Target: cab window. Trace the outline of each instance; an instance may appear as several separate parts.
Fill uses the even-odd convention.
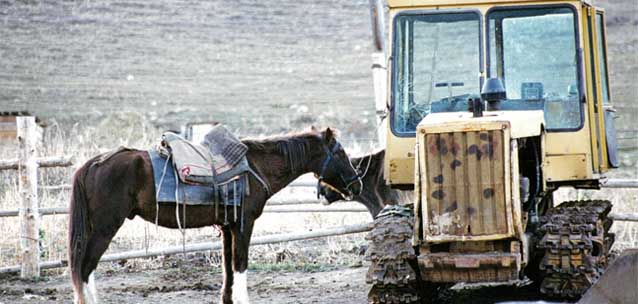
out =
[[[488,38],[488,77],[497,77],[502,80],[506,90],[506,99],[502,104],[503,110],[523,110],[538,109],[544,111],[546,128],[553,131],[579,129],[582,125],[582,108],[578,72],[576,17],[575,11],[567,7],[527,7],[512,9],[494,9],[487,14]]]
[[[393,61],[391,117],[392,131],[399,136],[413,136],[417,125],[427,114],[434,112],[468,111],[467,101],[470,96],[477,96],[480,92],[480,63],[481,53],[480,14],[476,12],[455,12],[451,13],[406,14],[397,16],[394,20]]]

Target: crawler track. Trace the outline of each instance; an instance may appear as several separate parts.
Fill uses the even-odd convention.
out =
[[[413,233],[413,223],[414,219],[410,209],[398,206],[385,207],[375,221],[373,229],[366,238],[370,243],[366,256],[367,260],[372,261],[366,277],[366,282],[372,285],[368,294],[368,302],[373,303],[415,303],[419,301],[417,289],[417,278],[416,273],[410,264],[416,257],[411,241]]]
[[[540,292],[550,297],[574,299],[580,297],[591,285],[595,283],[608,265],[609,251],[614,241],[614,234],[608,232],[612,222],[607,216],[611,209],[612,205],[608,200],[589,200],[587,201],[568,201],[551,210],[545,215],[540,218],[541,224],[539,231],[541,237],[536,249],[543,250],[544,255],[540,263],[541,279]]]

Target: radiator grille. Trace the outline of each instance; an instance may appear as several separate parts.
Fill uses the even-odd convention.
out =
[[[506,200],[505,151],[509,151],[509,145],[504,142],[504,134],[501,129],[496,130],[440,133],[426,134],[424,152],[426,160],[425,169],[427,181],[425,187],[427,219],[426,233],[431,236],[474,236],[502,234],[508,233]]]

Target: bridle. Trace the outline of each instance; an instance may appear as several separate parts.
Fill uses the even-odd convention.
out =
[[[334,158],[335,153],[341,148],[341,144],[337,141],[331,150],[326,144],[323,144],[324,152],[326,153],[326,157],[322,164],[320,173],[318,178],[317,189],[317,198],[319,198],[321,191],[321,183],[324,177],[324,174],[330,163]],[[353,176],[348,178],[349,179],[344,178],[341,172],[339,172],[339,176],[346,185],[346,189],[350,189],[350,186],[356,182],[362,183],[360,175],[357,173]],[[353,168],[356,173],[357,171]]]

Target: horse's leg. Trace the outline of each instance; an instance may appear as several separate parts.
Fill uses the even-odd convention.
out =
[[[223,281],[222,289],[221,303],[232,303],[233,270],[232,261],[232,236],[230,228],[228,226],[224,226],[220,229],[222,230],[222,252],[223,250],[222,259]]]
[[[249,304],[249,298],[247,288],[247,275],[248,257],[250,240],[254,223],[254,219],[250,218],[245,218],[244,227],[243,231],[239,231],[241,225],[237,224],[232,226],[233,245],[233,264],[234,278],[232,296],[234,303],[245,304]]]
[[[126,215],[116,214],[108,217],[102,216],[92,216],[89,220],[92,224],[92,230],[87,233],[85,250],[81,262],[82,293],[79,298],[76,290],[76,303],[98,303],[97,291],[94,279],[94,270],[96,269],[100,259],[108,247],[112,239],[124,222]]]
[[[84,269],[88,272],[90,271],[88,284],[89,292],[96,304],[98,300],[94,277],[94,270],[96,269],[100,259],[108,247],[111,241],[124,222],[125,217],[123,217],[115,223],[111,222],[105,224],[110,226],[108,231],[103,231],[99,233],[93,233],[89,240],[86,255],[86,265]]]

